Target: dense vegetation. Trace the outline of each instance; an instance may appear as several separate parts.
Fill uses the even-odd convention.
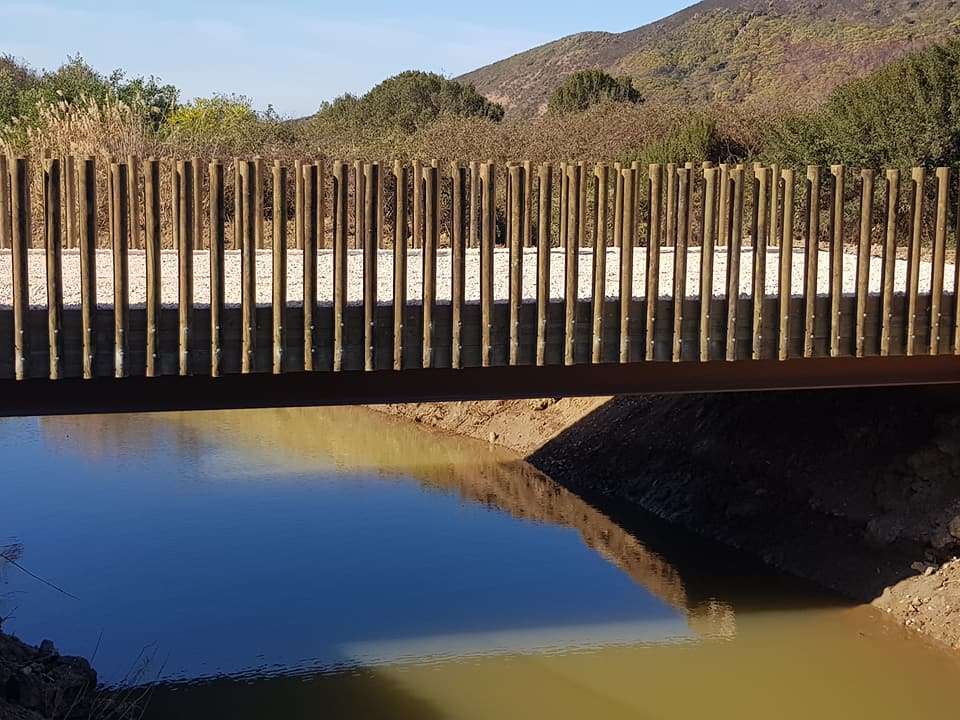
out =
[[[730,102],[693,104],[652,97],[643,102],[629,80],[594,71],[575,74],[554,96],[552,111],[536,118],[504,120],[503,107],[481,96],[473,87],[426,72],[405,72],[380,84],[361,97],[344,96],[322,106],[313,117],[293,121],[280,118],[270,109],[259,113],[246,97],[221,95],[180,103],[177,89],[152,78],[128,78],[120,71],[101,76],[77,56],[55,70],[38,72],[8,57],[0,59],[0,145],[10,152],[41,155],[45,152],[123,156],[128,153],[213,157],[259,154],[268,157],[317,156],[376,159],[389,157],[530,159],[534,161],[584,160],[679,162],[694,159],[733,161],[757,158],[804,164],[808,162],[903,166],[917,162],[933,166],[960,163],[960,39],[924,49],[866,76],[839,86],[822,104],[804,112],[761,112]]]
[[[643,101],[641,94],[634,88],[630,77],[622,77],[616,78],[605,72],[598,70],[584,70],[572,74],[552,93],[548,105],[548,111],[555,113],[581,112],[604,101],[638,103]]]
[[[546,108],[550,95],[574,71],[594,68],[631,77],[634,86],[645,98],[697,104],[727,102],[756,108],[785,107],[794,111],[818,105],[838,84],[865,75],[913,51],[960,35],[960,15],[954,0],[705,0],[661,21],[622,33],[583,33],[566,37],[484,67],[459,78],[476,86],[479,92],[494,95],[507,107],[507,116],[530,117]]]

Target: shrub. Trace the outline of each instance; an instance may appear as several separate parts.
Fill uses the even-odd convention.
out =
[[[583,111],[590,107],[605,101],[621,102],[635,104],[643,102],[641,94],[633,87],[631,78],[627,76],[616,78],[601,70],[587,70],[573,73],[554,91],[548,102],[548,112],[559,114]]]
[[[350,130],[371,130],[381,133],[410,135],[429,126],[441,115],[484,118],[498,123],[503,117],[503,107],[488,100],[477,92],[472,85],[466,85],[434,73],[407,71],[384,81],[361,97],[345,95],[322,107],[313,120],[323,127],[331,125]]]
[[[847,83],[833,92],[823,107],[812,112],[787,118],[769,128],[766,155],[772,158],[795,163],[811,161],[825,164],[841,162],[878,167],[891,165],[902,166],[918,163],[931,166],[955,164],[960,158],[960,39],[931,47],[887,66],[865,78]]]

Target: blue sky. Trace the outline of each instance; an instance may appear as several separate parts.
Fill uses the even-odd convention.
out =
[[[15,55],[37,68],[53,68],[78,51],[101,72],[121,67],[131,74],[153,74],[182,88],[183,100],[228,91],[249,96],[259,108],[272,104],[281,115],[302,115],[314,111],[320,102],[346,92],[362,92],[386,77],[405,69],[426,69],[453,76],[567,34],[587,30],[623,31],[650,22],[691,4],[692,0],[653,0],[645,3],[620,0],[576,4],[549,0],[488,0],[484,2],[389,2],[385,0],[349,0],[340,2],[212,0],[162,0],[155,2],[100,0],[0,0],[0,52]]]

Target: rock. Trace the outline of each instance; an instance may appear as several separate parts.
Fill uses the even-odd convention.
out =
[[[960,514],[952,519],[948,526],[948,530],[951,536],[956,539],[960,539]]]
[[[498,433],[491,431],[488,436],[488,440],[490,444],[495,444],[499,438],[499,437]]]

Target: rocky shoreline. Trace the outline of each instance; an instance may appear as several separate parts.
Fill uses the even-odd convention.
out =
[[[50,640],[44,640],[39,647],[30,646],[13,636],[0,633],[0,717],[4,720],[37,720],[53,718],[60,720],[79,720],[88,718],[97,687],[97,675],[86,659],[61,655]]]
[[[960,649],[960,495],[960,393],[950,388],[693,396],[575,399],[380,406],[376,409],[440,430],[486,440],[517,452],[538,469],[600,509],[625,502],[706,537],[746,551],[778,569],[814,581],[849,598],[876,606],[900,623],[954,649]]]

